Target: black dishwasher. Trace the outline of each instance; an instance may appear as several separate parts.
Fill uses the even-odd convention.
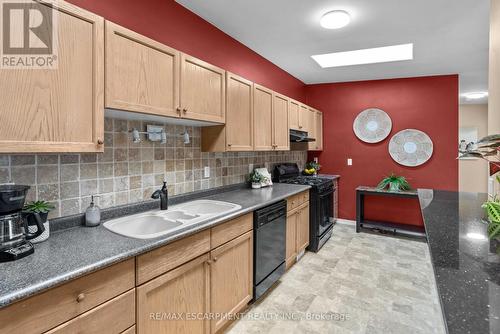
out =
[[[282,276],[285,271],[286,245],[286,201],[282,201],[255,211],[254,216],[254,300],[258,299]]]

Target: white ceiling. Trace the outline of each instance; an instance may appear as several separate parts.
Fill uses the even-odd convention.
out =
[[[209,0],[176,0],[182,5],[299,79],[308,84],[449,74],[460,74],[460,92],[477,91],[487,91],[488,62],[489,0]],[[323,69],[312,59],[311,55],[401,44],[414,43],[414,60],[398,62]],[[352,22],[347,27],[337,30],[327,30],[320,27],[319,20],[323,13],[336,9],[346,10],[351,14]]]

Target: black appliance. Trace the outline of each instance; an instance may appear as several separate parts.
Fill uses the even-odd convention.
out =
[[[35,238],[44,233],[44,227],[40,216],[36,213],[24,214],[22,211],[27,193],[30,187],[23,185],[0,185],[0,262],[10,261],[19,259],[33,253],[34,249],[33,245],[27,240]],[[34,216],[37,227],[37,231],[33,233],[28,233],[28,224],[27,219],[28,215]]]
[[[255,211],[254,214],[254,281],[254,300],[258,299],[285,273],[286,243],[286,201],[282,201]]]
[[[283,163],[275,166],[273,174],[273,182],[293,184],[308,185],[312,187],[309,192],[310,200],[310,210],[309,214],[310,220],[310,241],[307,249],[316,253],[321,248],[332,235],[334,220],[334,193],[336,190],[333,185],[333,181],[328,178],[316,176],[305,176],[301,174],[297,164],[293,163]]]
[[[317,140],[309,137],[308,132],[304,131],[290,129],[290,142],[313,142]]]

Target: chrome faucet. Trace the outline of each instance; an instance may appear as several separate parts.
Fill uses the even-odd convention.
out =
[[[151,198],[156,199],[160,198],[160,209],[163,210],[167,210],[168,208],[168,194],[167,183],[165,182],[163,182],[163,184],[162,188],[155,191],[151,196]]]

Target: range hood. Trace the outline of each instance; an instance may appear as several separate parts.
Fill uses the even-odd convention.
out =
[[[298,142],[296,143],[305,142],[313,142],[317,140],[309,137],[307,132],[305,131],[295,130],[291,129],[290,132],[290,142]]]

